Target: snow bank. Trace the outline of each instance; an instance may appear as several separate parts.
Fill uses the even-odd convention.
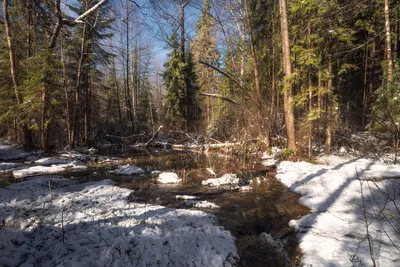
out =
[[[59,164],[68,164],[72,162],[72,160],[71,159],[63,158],[50,157],[48,158],[42,158],[38,160],[37,159],[34,163],[45,166],[49,166]]]
[[[363,199],[361,193],[361,187],[363,190],[364,200],[369,228],[369,232],[372,238],[374,255],[378,266],[400,266],[400,255],[398,249],[394,244],[400,244],[400,235],[394,229],[399,229],[400,223],[394,202],[387,199],[378,189],[392,198],[397,194],[396,205],[400,205],[396,188],[400,188],[400,180],[381,180],[385,178],[400,178],[400,166],[387,165],[361,158],[344,158],[336,156],[326,156],[318,159],[326,164],[315,165],[304,162],[282,162],[278,165],[277,177],[293,191],[302,195],[300,203],[311,208],[312,213],[296,221],[292,221],[288,224],[297,231],[300,239],[300,245],[303,255],[301,262],[303,266],[350,266],[354,264],[358,266],[371,266],[368,242],[366,238],[365,217],[363,213]],[[376,183],[365,179],[375,179]]]
[[[222,177],[218,178],[213,178],[202,181],[202,185],[217,186],[235,184],[239,184],[240,180],[237,176],[236,174],[224,174]]]
[[[188,199],[192,200],[197,199],[199,198],[196,196],[182,195],[176,195],[176,199],[181,199],[190,200]]]
[[[64,164],[48,166],[35,166],[17,170],[13,171],[13,174],[15,178],[22,178],[36,176],[44,175],[55,174],[63,173],[67,171],[80,171],[85,170],[89,167],[81,165],[77,165],[72,163],[70,164]]]
[[[176,173],[170,172],[163,172],[159,174],[158,178],[158,182],[165,184],[176,183],[182,182],[181,181],[181,180]]]
[[[33,153],[27,152],[21,149],[13,147],[14,146],[9,145],[2,141],[0,141],[0,161],[22,160],[30,156],[34,154]]]
[[[0,162],[0,172],[2,171],[6,171],[14,168],[17,165],[14,163],[6,163],[2,162],[1,164]]]
[[[133,191],[116,187],[111,180],[83,184],[60,178],[41,177],[10,186],[5,189],[0,189],[0,219],[4,218],[7,225],[0,230],[0,263],[8,266],[132,266],[235,266],[238,260],[234,237],[220,226],[215,225],[217,221],[215,216],[199,211],[174,209],[161,206],[141,204],[130,201]],[[53,202],[50,197],[48,187],[49,181],[52,188]]]
[[[188,201],[184,204],[191,207],[200,208],[217,209],[221,207],[211,202],[207,201],[190,200]]]
[[[115,170],[114,171],[110,171],[110,173],[113,173],[119,175],[137,175],[144,174],[145,172],[144,170],[136,166],[131,165],[127,164],[128,165],[120,166]]]

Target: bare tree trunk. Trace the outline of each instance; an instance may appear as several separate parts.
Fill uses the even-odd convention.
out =
[[[288,148],[296,152],[297,151],[295,139],[295,131],[294,112],[292,90],[292,86],[290,81],[292,74],[292,68],[291,63],[290,52],[289,33],[287,15],[286,0],[279,0],[280,8],[281,27],[282,43],[282,58],[284,69],[285,74],[284,87],[284,101],[285,123],[287,132],[288,144]]]
[[[387,65],[388,69],[387,70],[387,74],[388,82],[392,82],[393,76],[393,65],[391,51],[391,40],[390,21],[390,17],[389,0],[385,0],[384,3],[385,26],[386,44]]]
[[[183,0],[181,0],[181,6],[180,4],[181,10],[181,20],[180,24],[181,30],[181,50],[182,56],[181,54],[182,59],[182,63],[186,63],[185,56],[185,8],[187,4],[188,4],[190,0],[183,2]],[[186,131],[188,127],[187,123],[188,113],[188,102],[189,104],[188,95],[188,85],[186,82],[186,78],[184,78],[184,111],[185,124],[184,126]]]
[[[325,153],[328,155],[332,154],[331,153],[332,131],[332,126],[333,120],[332,115],[333,109],[332,88],[332,60],[331,56],[329,56],[328,61],[328,69],[329,77],[327,85],[326,104],[326,124],[325,135],[326,133],[325,140]]]
[[[245,16],[249,35],[250,39],[250,50],[252,55],[253,61],[253,71],[255,84],[256,94],[257,115],[257,119],[259,136],[263,136],[263,129],[262,106],[262,96],[260,84],[259,72],[257,55],[256,55],[254,39],[253,34],[252,27],[250,19],[250,15],[247,0],[244,0],[245,12]],[[269,132],[267,128],[265,137],[266,143],[266,149],[269,150],[270,146],[269,136]]]
[[[43,152],[48,150],[48,113],[48,105],[49,100],[47,84],[46,82],[42,87],[41,92],[42,109],[41,120],[41,140]],[[50,59],[46,58],[46,61]],[[49,55],[46,56],[48,57]]]
[[[129,75],[129,71],[130,49],[129,42],[130,44],[129,35],[129,18],[130,14],[128,6],[127,8],[125,21],[126,27],[126,60],[125,58],[126,64],[126,73],[125,86],[126,102],[127,108],[126,112],[127,118],[131,125],[131,127],[133,122],[132,113],[132,102],[130,94]]]
[[[71,140],[71,148],[74,148],[79,126],[79,111],[80,93],[81,85],[82,71],[82,67],[85,55],[86,32],[86,24],[84,24],[83,27],[82,40],[81,38],[80,56],[78,62],[77,77],[75,91],[75,102],[74,113],[74,117],[72,125],[73,126]]]
[[[113,81],[114,88],[116,91],[117,99],[117,103],[118,113],[119,123],[123,122],[122,121],[122,117],[120,101],[120,96],[118,83],[116,73],[115,62],[115,58],[113,55],[112,59],[112,63]]]
[[[366,125],[366,119],[367,101],[367,81],[368,63],[368,45],[366,45],[364,55],[364,68],[363,87],[363,99],[362,104],[363,102],[362,115],[362,129],[364,129]]]
[[[67,79],[66,66],[64,53],[63,44],[63,40],[61,36],[61,61],[63,73],[63,77],[62,86],[64,90],[65,101],[66,105],[66,111],[65,109],[66,115],[67,132],[68,138],[68,146],[71,147],[72,141],[71,137],[72,137],[71,121],[70,116],[69,96],[68,92]]]
[[[12,43],[11,35],[11,31],[9,21],[8,9],[7,0],[3,0],[2,4],[3,10],[3,17],[6,36],[9,53],[10,63],[10,67],[11,77],[14,89],[14,91],[16,99],[16,104],[19,106],[21,103],[21,99],[20,94],[18,88],[18,84],[16,76],[16,72],[15,59],[14,51]]]
[[[313,122],[311,118],[308,118],[308,156],[310,160],[312,156],[312,150],[313,130]],[[311,67],[309,67],[308,73],[309,93],[309,97],[308,95],[309,101],[309,113],[312,114],[313,110],[313,90],[311,76]],[[311,49],[311,24],[309,20],[308,25],[308,49]]]
[[[32,22],[32,5],[31,0],[26,0],[26,13],[27,19],[26,17],[28,29],[27,38],[27,56],[29,59],[32,55],[31,48],[32,50],[32,40],[31,27],[33,23]]]
[[[3,0],[2,4],[3,12],[3,21],[5,29],[7,44],[9,52],[10,70],[11,78],[14,90],[16,100],[16,104],[19,108],[22,102],[22,98],[19,91],[19,86],[18,81],[16,75],[16,69],[15,56],[13,47],[12,40],[10,25],[8,10],[7,0]],[[29,149],[33,148],[32,134],[26,122],[23,122],[23,126],[24,146],[25,149]],[[18,142],[18,132],[16,119],[15,117],[14,121],[16,141]],[[28,40],[28,46],[30,46],[30,40]]]

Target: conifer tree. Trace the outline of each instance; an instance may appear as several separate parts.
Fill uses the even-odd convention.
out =
[[[176,33],[174,33],[170,39],[170,45],[171,51],[169,55],[169,60],[164,66],[166,70],[163,75],[164,83],[166,87],[167,94],[165,98],[165,110],[166,119],[170,127],[175,127],[180,128],[184,126],[184,111],[185,97],[184,93],[185,89],[185,69],[186,65],[182,61],[182,52],[180,48],[180,44],[178,42]]]
[[[197,25],[197,30],[196,35],[191,45],[191,50],[193,54],[194,67],[200,92],[211,93],[215,93],[218,86],[218,78],[216,72],[200,63],[199,61],[207,62],[215,66],[218,66],[219,57],[216,45],[216,34],[215,23],[210,13],[210,0],[203,0],[203,6],[199,21]],[[205,103],[202,104],[202,108],[205,112],[205,127],[209,127],[213,117],[214,102],[209,98],[204,100]]]

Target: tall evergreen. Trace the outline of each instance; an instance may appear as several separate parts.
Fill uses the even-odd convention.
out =
[[[180,128],[184,126],[185,120],[184,116],[185,102],[185,94],[184,96],[185,88],[185,72],[186,64],[182,60],[182,52],[180,46],[178,42],[176,32],[170,37],[170,47],[171,51],[168,55],[169,59],[167,63],[164,65],[165,69],[163,76],[164,82],[166,89],[167,93],[165,99],[165,113],[166,119],[170,128],[175,127]]]
[[[197,30],[196,35],[191,45],[191,50],[193,54],[194,67],[200,92],[211,93],[216,93],[218,88],[218,77],[215,71],[207,67],[199,62],[202,61],[209,63],[215,66],[218,66],[219,55],[217,50],[215,22],[210,13],[210,0],[203,0],[203,6],[199,21],[197,25]],[[214,101],[208,98],[204,100],[201,106],[204,114],[204,127],[209,127],[214,117]]]

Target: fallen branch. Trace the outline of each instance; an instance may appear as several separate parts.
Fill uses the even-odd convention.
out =
[[[145,147],[149,146],[150,144],[155,138],[163,128],[162,124],[161,126],[159,126],[158,130],[155,132],[149,141],[145,143]]]

